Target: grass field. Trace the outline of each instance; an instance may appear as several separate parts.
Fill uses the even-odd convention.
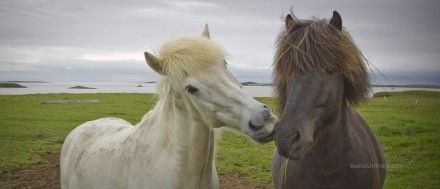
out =
[[[70,131],[83,122],[103,117],[119,117],[136,124],[146,112],[154,106],[156,100],[154,95],[148,94],[47,94],[45,95],[0,95],[0,171],[15,168],[25,168],[38,164],[45,153],[59,153],[63,140]],[[440,93],[432,92],[404,92],[400,93],[393,93],[388,97],[386,103],[383,97],[374,98],[358,109],[367,121],[380,140],[386,153],[388,168],[385,188],[437,188],[440,184]],[[224,131],[218,142],[216,161],[219,176],[238,172],[248,175],[256,184],[264,186],[270,185],[271,172],[270,167],[271,157],[274,146],[273,142],[263,145],[256,144],[240,134],[229,131]],[[40,104],[44,100],[80,100],[83,99],[99,99],[100,103],[96,104]],[[272,98],[256,98],[265,103],[274,109],[274,102]]]

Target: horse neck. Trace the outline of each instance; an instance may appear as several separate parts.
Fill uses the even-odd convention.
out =
[[[344,101],[340,107],[333,113],[335,113],[334,117],[334,121],[324,126],[325,128],[324,132],[321,133],[320,139],[316,147],[319,148],[323,148],[322,151],[327,153],[328,156],[333,156],[337,157],[345,151],[348,147],[349,142],[350,138],[351,129],[349,126],[347,117],[350,113],[350,108]]]
[[[335,120],[331,123],[325,126],[325,130],[321,134],[320,139],[316,146],[316,147],[326,149],[323,151],[328,151],[330,155],[333,154],[337,157],[342,154],[347,153],[347,150],[352,150],[352,146],[354,141],[360,140],[361,129],[364,127],[365,123],[360,115],[350,106],[344,101],[343,101],[338,109],[334,111],[335,113]]]
[[[172,98],[166,98],[160,100],[152,111],[147,114],[140,124],[137,132],[144,136],[153,129],[156,133],[150,137],[155,137],[154,144],[154,148],[162,148],[162,153],[166,153],[166,157],[173,157],[177,162],[179,173],[178,179],[181,179],[183,183],[187,183],[191,180],[199,180],[200,184],[205,180],[212,181],[212,172],[215,168],[213,163],[214,147],[214,130],[201,121],[200,116],[189,106],[183,106],[175,104],[176,100]],[[161,152],[154,151],[159,155]]]

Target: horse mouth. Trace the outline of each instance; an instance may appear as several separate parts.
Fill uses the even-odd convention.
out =
[[[301,144],[301,145],[295,148],[290,148],[288,153],[287,157],[292,160],[299,160],[303,158],[311,149],[311,146],[307,144]]]
[[[302,159],[305,155],[306,154],[302,153],[299,151],[292,152],[292,150],[284,151],[278,147],[277,146],[277,151],[279,156],[292,160],[298,160]]]
[[[299,154],[297,153],[293,154],[289,154],[288,156],[288,159],[293,160],[298,160],[302,159],[305,155],[304,153]]]
[[[270,134],[264,137],[255,139],[254,140],[261,144],[264,144],[270,142],[274,140],[274,134],[272,131]]]
[[[281,142],[276,140],[276,136],[275,139],[275,141],[278,154],[279,155],[285,158],[287,158],[291,160],[299,160],[301,159],[310,151],[311,147],[306,143],[302,143],[295,145],[290,142],[282,141]]]

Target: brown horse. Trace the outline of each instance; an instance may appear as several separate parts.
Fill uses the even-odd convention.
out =
[[[301,20],[289,15],[285,19],[286,29],[278,36],[274,73],[274,82],[281,118],[275,128],[274,139],[277,147],[273,155],[272,168],[273,180],[275,188],[298,188],[302,189],[313,188],[369,188],[382,188],[385,178],[386,170],[384,153],[379,142],[362,117],[353,108],[367,99],[370,90],[369,79],[366,69],[366,62],[346,30],[342,26],[342,20],[338,12],[334,11],[330,21],[323,19]]]

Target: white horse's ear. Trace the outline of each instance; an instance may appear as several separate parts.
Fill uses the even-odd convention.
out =
[[[205,24],[204,30],[203,31],[201,35],[209,39],[210,39],[210,35],[209,31],[208,24]]]
[[[164,71],[158,59],[158,58],[151,54],[147,52],[144,52],[145,58],[148,65],[156,72],[162,75],[165,75]]]

